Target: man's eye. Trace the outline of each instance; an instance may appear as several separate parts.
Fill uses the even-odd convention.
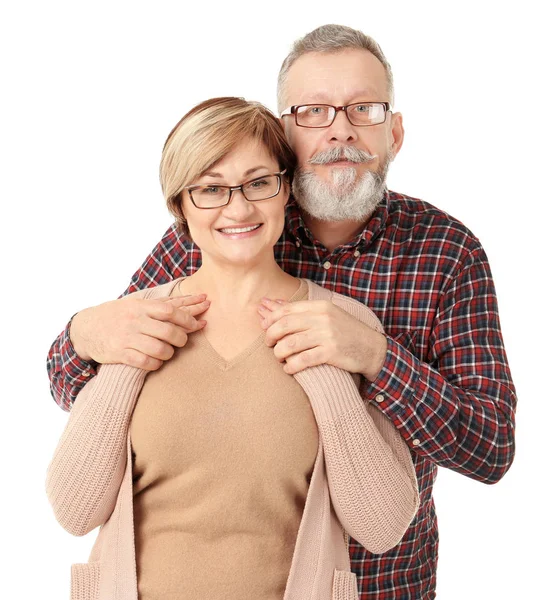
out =
[[[368,105],[358,105],[354,107],[353,107],[356,112],[367,112],[370,110],[370,106]]]
[[[309,112],[314,115],[319,115],[323,113],[324,109],[323,107],[317,106],[312,106],[311,108],[310,106]]]

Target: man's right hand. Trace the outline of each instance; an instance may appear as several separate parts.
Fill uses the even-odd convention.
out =
[[[172,357],[176,347],[183,347],[187,342],[189,334],[203,328],[207,322],[196,318],[207,310],[210,304],[205,294],[193,296],[186,296],[158,299],[143,299],[130,296],[107,302],[84,310],[76,314],[71,323],[70,338],[77,354],[85,361],[95,361],[99,363],[120,363],[150,371],[157,370],[164,362]]]

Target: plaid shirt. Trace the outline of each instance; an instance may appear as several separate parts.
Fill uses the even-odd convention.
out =
[[[353,572],[357,574],[361,600],[422,600],[434,598],[438,549],[438,531],[432,491],[438,464],[486,483],[498,482],[510,466],[514,456],[514,415],[516,399],[501,335],[495,291],[487,258],[477,238],[457,220],[425,202],[389,191],[362,232],[354,240],[329,252],[307,229],[293,200],[287,207],[285,231],[275,247],[277,263],[293,276],[307,278],[327,288],[356,299],[370,307],[381,320],[387,335],[387,354],[383,368],[374,382],[363,381],[362,393],[366,401],[373,403],[391,419],[412,451],[421,495],[421,508],[399,546],[381,555],[373,555],[354,540],[349,541]],[[133,278],[125,294],[194,273],[200,264],[200,249],[181,238],[173,224]],[[71,346],[68,326],[52,346],[47,362],[53,396],[62,408],[68,409],[79,391],[95,371],[95,366],[80,360]]]

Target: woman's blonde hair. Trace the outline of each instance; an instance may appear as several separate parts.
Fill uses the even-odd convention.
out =
[[[160,181],[168,209],[175,218],[181,233],[189,237],[188,227],[181,208],[183,188],[192,183],[228,154],[235,145],[247,139],[253,139],[263,145],[272,157],[278,161],[280,170],[286,169],[286,178],[290,183],[296,164],[296,158],[286,139],[279,119],[262,104],[235,97],[221,97],[207,100],[194,107],[177,123],[170,133],[164,145],[160,166]]]

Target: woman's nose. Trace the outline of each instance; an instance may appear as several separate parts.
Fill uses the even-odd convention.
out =
[[[236,189],[231,191],[231,201],[223,209],[226,215],[237,220],[243,219],[253,211],[252,203],[247,200],[240,189]]]

